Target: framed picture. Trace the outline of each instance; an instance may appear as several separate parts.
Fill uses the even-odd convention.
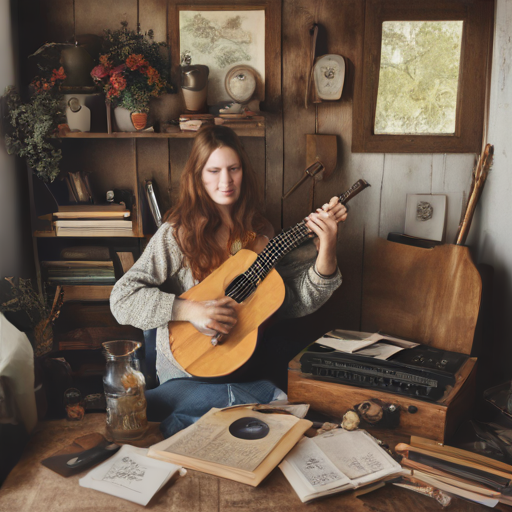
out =
[[[235,0],[228,0],[220,4],[205,3],[205,1],[189,1],[186,5],[174,0],[170,0],[169,9],[169,38],[171,49],[173,70],[176,83],[181,84],[180,70],[179,66],[188,59],[189,64],[203,64],[209,67],[208,92],[207,104],[213,105],[221,101],[232,101],[225,88],[226,75],[233,67],[243,65],[249,66],[255,70],[260,82],[257,95],[259,100],[265,102],[265,110],[271,110],[278,107],[280,96],[281,41],[280,34],[281,14],[280,3],[276,0],[243,3]]]
[[[442,241],[444,233],[446,210],[446,195],[436,194],[407,194],[405,224],[404,234],[411,236],[436,241]]]

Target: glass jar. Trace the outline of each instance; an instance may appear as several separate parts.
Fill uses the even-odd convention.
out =
[[[128,441],[142,437],[148,428],[146,413],[145,384],[144,376],[140,371],[140,364],[135,352],[141,346],[141,342],[119,340],[102,343],[104,356],[106,357],[106,371],[103,380],[106,402],[106,409],[107,415],[106,420],[107,430],[115,441]]]

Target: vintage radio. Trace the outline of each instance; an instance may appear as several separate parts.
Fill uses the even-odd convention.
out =
[[[471,412],[475,396],[476,358],[470,356],[480,304],[482,285],[479,273],[472,261],[467,246],[443,245],[428,249],[378,239],[368,248],[363,289],[362,318],[362,330],[369,332],[380,331],[420,343],[418,347],[403,350],[388,360],[377,360],[373,358],[344,353],[314,344],[299,354],[290,362],[288,376],[288,400],[310,403],[312,409],[340,419],[346,411],[363,402],[372,399],[394,405],[400,412],[399,431],[405,434],[417,435],[443,442]]]

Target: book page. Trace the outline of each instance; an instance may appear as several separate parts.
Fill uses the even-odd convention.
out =
[[[213,409],[194,424],[169,439],[169,443],[164,451],[197,459],[212,462],[250,472],[254,471],[267,456],[287,432],[300,420],[294,416],[281,414],[276,415],[259,413],[248,409],[236,409],[224,410]],[[269,433],[261,439],[240,439],[230,434],[229,427],[234,421],[245,417],[258,419],[269,425]]]
[[[342,429],[335,429],[312,439],[314,443],[322,450],[336,467],[351,480],[355,487],[401,470],[401,466],[380,448],[376,441],[364,431],[346,431]]]
[[[308,438],[303,438],[289,454],[286,458],[286,462],[292,465],[295,470],[302,478],[302,485],[307,485],[312,492],[321,492],[340,487],[351,482],[342,472],[341,472],[312,440]]]

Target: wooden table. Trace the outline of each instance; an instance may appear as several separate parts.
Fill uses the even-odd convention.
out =
[[[272,511],[285,512],[305,511],[310,512],[333,511],[362,512],[410,512],[442,511],[442,507],[433,499],[390,485],[368,494],[357,497],[350,492],[303,505],[279,469],[275,469],[259,487],[255,488],[228,480],[189,470],[187,475],[166,486],[154,496],[146,508],[148,510],[174,512],[264,512]],[[0,490],[0,512],[122,512],[141,511],[145,507],[93,490],[80,487],[78,481],[86,472],[67,478],[62,477],[40,464],[42,460],[69,444],[76,438],[89,433],[98,432],[105,434],[105,414],[87,414],[82,422],[69,422],[65,420],[51,420],[42,422],[28,444],[20,461],[10,474]],[[490,510],[482,506],[454,498],[449,508],[450,512],[461,511],[468,512]],[[381,430],[372,434],[387,440],[393,448],[397,442],[408,440]],[[151,444],[158,440],[154,432],[147,441]],[[500,506],[499,510],[509,510],[508,506]]]

